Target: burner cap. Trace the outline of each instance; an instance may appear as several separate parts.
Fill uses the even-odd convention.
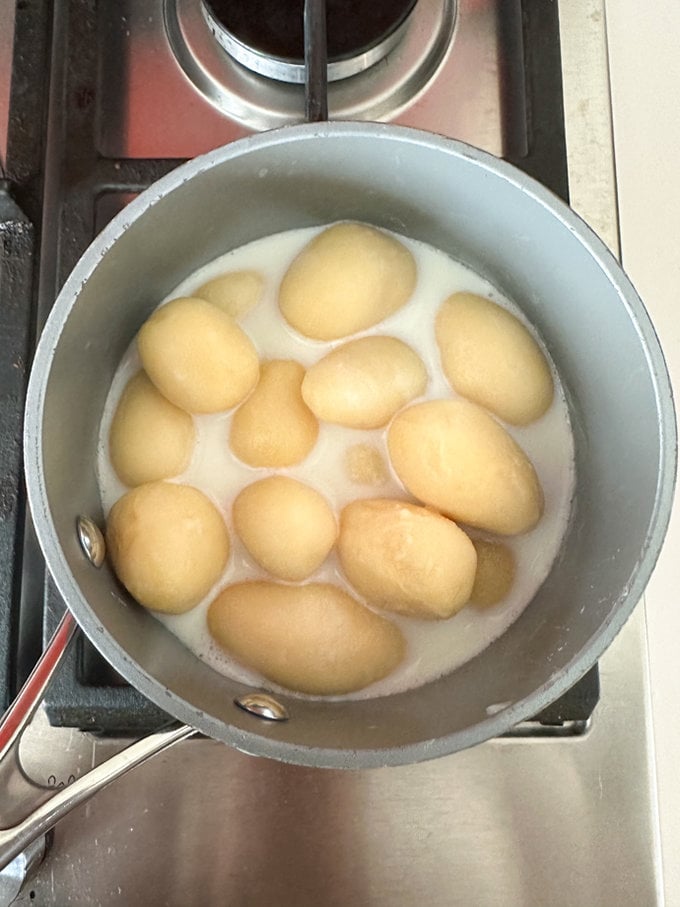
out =
[[[259,73],[285,81],[304,82],[304,31],[303,26],[304,0],[204,0],[210,26],[221,45],[239,62]],[[401,29],[417,0],[326,0],[327,37],[330,80],[349,77],[373,65],[393,48],[401,36]]]

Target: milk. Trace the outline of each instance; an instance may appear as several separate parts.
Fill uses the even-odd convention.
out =
[[[551,361],[555,390],[552,406],[540,420],[526,427],[504,426],[532,460],[544,492],[545,512],[536,529],[519,537],[503,539],[515,554],[517,569],[513,588],[500,604],[485,608],[469,605],[446,621],[427,621],[389,614],[389,618],[399,625],[407,641],[407,658],[390,676],[344,698],[357,699],[385,695],[421,685],[455,669],[482,651],[514,622],[543,582],[559,549],[567,525],[574,486],[573,441],[565,397],[556,371]],[[367,431],[320,423],[318,442],[303,463],[284,469],[252,468],[232,456],[228,442],[232,412],[194,416],[197,440],[188,470],[171,481],[196,486],[210,498],[222,513],[231,533],[232,553],[223,575],[202,603],[184,615],[153,615],[199,657],[221,673],[247,683],[277,690],[276,685],[237,663],[213,642],[207,630],[206,612],[216,593],[229,584],[250,579],[273,579],[253,561],[233,530],[230,507],[242,487],[274,473],[289,475],[321,491],[337,513],[349,502],[358,498],[387,497],[413,501],[388,466],[388,480],[380,486],[355,485],[347,473],[346,450],[355,444],[370,443],[389,465],[385,429]],[[296,333],[281,317],[277,303],[278,286],[291,261],[321,228],[306,228],[267,237],[225,254],[187,277],[164,301],[191,294],[207,281],[228,271],[253,269],[265,277],[263,300],[240,320],[262,359],[294,359],[308,367],[345,340],[330,343],[310,340]],[[404,340],[419,354],[429,373],[429,383],[421,400],[456,398],[442,372],[434,332],[434,319],[441,302],[454,292],[465,291],[484,296],[507,308],[533,330],[517,307],[482,277],[437,250],[422,243],[399,237],[413,253],[419,270],[415,294],[402,309],[373,328],[358,335],[385,334]],[[134,340],[123,358],[113,380],[101,423],[98,456],[98,477],[105,514],[126,489],[114,473],[107,448],[110,425],[124,387],[141,366]],[[331,554],[307,582],[334,582],[362,601],[344,579],[335,552]]]

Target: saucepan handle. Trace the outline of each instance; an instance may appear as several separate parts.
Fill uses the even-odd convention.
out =
[[[45,834],[67,813],[119,777],[156,754],[197,732],[188,725],[150,735],[136,742],[88,772],[67,787],[56,789],[35,784],[26,777],[19,760],[19,745],[22,734],[42,700],[51,680],[63,659],[77,631],[77,623],[67,610],[47,647],[13,703],[0,721],[0,800],[3,804],[1,824],[9,820],[10,824],[0,830],[0,870],[4,869],[12,860],[34,841]]]

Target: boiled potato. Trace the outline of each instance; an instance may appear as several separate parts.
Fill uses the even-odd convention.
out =
[[[257,383],[259,372],[258,356],[249,338],[227,314],[205,300],[192,298],[178,298],[158,308],[143,325],[138,335],[137,342],[143,366],[152,382],[165,397],[177,406],[191,413],[210,413],[226,410],[241,402]]]
[[[191,416],[168,401],[151,383],[142,370],[127,383],[119,402],[111,426],[109,436],[109,447],[111,463],[122,482],[131,487],[153,481],[178,475],[186,469],[191,458],[195,435],[194,426]]]
[[[353,428],[370,429],[384,426],[398,409],[423,393],[427,383],[427,372],[418,355],[406,344],[396,338],[384,336],[371,336],[353,340],[333,350],[308,370],[302,385],[302,396],[308,406],[320,420]]]
[[[388,467],[380,451],[375,447],[366,443],[361,443],[349,446],[345,453],[345,462],[347,473],[352,482],[363,485],[376,486],[384,485],[389,477]]]
[[[393,467],[406,488],[417,498],[457,521],[501,535],[519,534],[534,527],[542,515],[543,499],[541,488],[533,466],[523,451],[503,428],[480,407],[463,400],[436,400],[414,405],[397,414],[388,431],[388,448]]]
[[[344,508],[341,515],[338,549],[341,564],[346,576],[355,589],[371,603],[385,609],[420,618],[441,619],[449,618],[468,602],[474,582],[477,559],[474,546],[466,534],[448,519],[426,508],[395,500],[356,500]]]
[[[228,586],[211,604],[208,611],[208,627],[214,639],[240,662],[257,671],[273,682],[292,690],[313,695],[341,695],[360,689],[390,674],[402,660],[405,653],[405,641],[399,629],[387,620],[373,613],[335,585],[322,583],[292,586],[269,582],[251,581]]]
[[[154,482],[139,486],[122,496],[111,509],[107,523],[106,542],[113,567],[119,579],[137,601],[151,610],[171,614],[185,613],[200,602],[218,580],[226,565],[230,551],[229,537],[224,520],[216,508],[204,494],[193,487],[163,482]]]
[[[319,340],[334,340],[367,329],[391,315],[404,305],[412,295],[416,283],[417,269],[413,255],[399,240],[371,226],[358,223],[338,223],[322,231],[298,255],[285,274],[279,290],[279,303],[282,314],[292,327],[307,337]]]
[[[301,462],[315,445],[318,434],[318,422],[303,401],[300,390],[305,371],[299,363],[291,360],[273,360],[262,364],[260,381],[251,396],[234,414],[230,432],[230,445],[235,455],[249,465],[259,467],[285,467]]]
[[[272,476],[251,484],[241,491],[233,505],[234,528],[257,563],[276,577],[291,581],[306,579],[324,560],[335,543],[337,532],[336,520],[330,506],[322,495],[307,485],[286,476]]]
[[[205,300],[217,306],[228,315],[236,320],[241,318],[257,305],[263,295],[264,279],[258,272],[250,270],[243,270],[230,272],[208,281],[195,291],[194,296]]]
[[[514,581],[516,567],[514,555],[511,549],[499,542],[480,539],[472,539],[477,555],[477,569],[470,599],[472,603],[482,606],[490,606],[498,603],[506,597],[510,590]]]
[[[455,293],[443,303],[436,317],[436,335],[443,369],[453,389],[466,398],[488,409],[507,422],[516,425],[525,425],[541,417],[551,405],[554,391],[551,371],[545,356],[527,328],[510,312],[489,300],[470,293]]]

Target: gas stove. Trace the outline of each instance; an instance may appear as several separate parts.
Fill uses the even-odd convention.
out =
[[[574,886],[587,883],[591,902],[644,905],[660,902],[658,842],[643,607],[639,609],[600,664],[562,699],[506,737],[427,765],[352,773],[313,771],[248,757],[208,740],[189,740],[113,785],[57,825],[43,859],[24,882],[22,865],[3,877],[0,897],[41,904],[112,902],[174,904],[220,901],[255,904],[412,904],[418,897],[432,904],[574,904]],[[21,480],[20,445],[23,397],[32,348],[61,285],[92,238],[130,199],[183,160],[254,132],[305,119],[300,3],[280,4],[257,0],[250,18],[234,0],[150,0],[146,2],[17,2],[8,131],[0,209],[4,258],[0,259],[0,376],[7,391],[0,399],[0,693],[9,703],[65,609],[46,572],[25,508]],[[469,142],[513,162],[572,204],[616,251],[617,222],[603,0],[424,0],[366,4],[328,2],[330,118],[369,119],[415,126]],[[23,739],[21,755],[25,772],[42,783],[59,786],[125,745],[128,735],[150,732],[166,724],[169,717],[124,682],[83,638],[77,640],[38,717]]]

